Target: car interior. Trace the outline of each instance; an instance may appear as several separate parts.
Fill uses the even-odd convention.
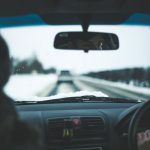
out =
[[[9,50],[10,56],[10,60],[5,61],[4,54],[1,58],[0,81],[3,85],[4,74],[10,61],[12,75],[3,90],[7,96],[11,98],[20,119],[40,131],[45,150],[138,150],[137,138],[137,134],[150,129],[150,58],[150,47],[149,43],[150,33],[150,0],[49,0],[0,0],[0,35],[4,38]],[[3,100],[1,100],[0,117],[7,113],[6,106],[2,107]],[[23,133],[24,128],[17,129],[14,131]],[[0,43],[0,55],[3,48]],[[26,58],[30,55],[33,55],[28,59]],[[0,99],[5,98],[0,95]]]

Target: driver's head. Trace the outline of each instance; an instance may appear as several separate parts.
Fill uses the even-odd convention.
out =
[[[9,78],[10,72],[10,65],[9,56],[8,47],[5,41],[1,35],[0,36],[0,91],[2,90],[4,86],[7,82]]]

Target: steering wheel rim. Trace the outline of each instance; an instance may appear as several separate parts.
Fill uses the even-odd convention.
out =
[[[137,129],[140,121],[143,115],[144,115],[146,111],[150,109],[150,100],[147,100],[149,101],[144,102],[135,112],[133,116],[130,121],[128,131],[128,140],[129,150],[138,150],[137,143]]]

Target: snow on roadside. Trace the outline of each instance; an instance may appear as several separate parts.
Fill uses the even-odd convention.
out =
[[[29,99],[35,96],[45,88],[52,85],[53,84],[57,81],[57,76],[53,74],[54,75],[50,74],[51,75],[12,75],[9,80],[9,81],[5,87],[4,91],[5,91],[6,94],[14,99],[19,100]]]
[[[95,78],[84,76],[82,76],[78,78],[84,80],[97,84],[100,82],[102,84],[114,87],[119,88],[130,91],[135,92],[137,92],[142,94],[149,95],[150,97],[150,88],[141,87],[137,87],[133,85],[128,85],[124,83],[116,82],[109,81]]]
[[[124,83],[118,83],[120,82],[116,83],[116,86],[119,87],[126,89],[131,91],[136,92],[143,94],[150,95],[150,88],[142,87],[138,87],[130,84],[128,85]]]

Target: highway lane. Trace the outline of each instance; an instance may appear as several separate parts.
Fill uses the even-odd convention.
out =
[[[99,85],[99,87],[96,85],[92,85],[92,86],[84,82],[79,82],[78,80],[77,84],[84,86],[85,91],[86,90],[90,89],[90,91],[99,91],[105,94],[109,97],[125,98],[134,99],[138,99],[140,98],[136,95],[130,95],[129,93],[125,93],[121,91],[120,93],[120,90],[113,89],[107,86],[101,85]]]
[[[79,79],[78,81],[87,86],[89,86],[98,90],[99,91],[103,92],[104,93],[110,97],[114,97],[125,98],[136,100],[146,100],[150,99],[150,94],[145,94],[141,92],[142,93],[137,92],[132,90],[132,91],[128,89],[117,87],[112,85],[112,82],[110,85],[106,83],[101,80],[98,80],[94,81],[91,77],[91,81],[87,80],[84,80],[84,77],[82,81],[82,78],[81,80]],[[108,82],[109,84],[109,81]]]
[[[150,99],[150,95],[144,95],[140,93],[135,92],[123,89],[122,89],[115,87],[109,86],[99,82],[98,84],[87,82],[83,80],[75,79],[73,79],[75,80],[69,83],[63,82],[61,84],[57,84],[57,81],[55,84],[49,91],[48,95],[45,96],[50,96],[55,95],[61,93],[68,93],[80,91],[87,91],[92,92],[99,91],[109,96],[110,97],[126,98],[130,99],[141,100],[145,100]]]
[[[50,96],[62,93],[70,93],[80,91],[82,90],[73,82],[69,83],[63,82],[58,84],[57,81],[55,85],[53,88],[52,88],[48,94],[48,96]]]

